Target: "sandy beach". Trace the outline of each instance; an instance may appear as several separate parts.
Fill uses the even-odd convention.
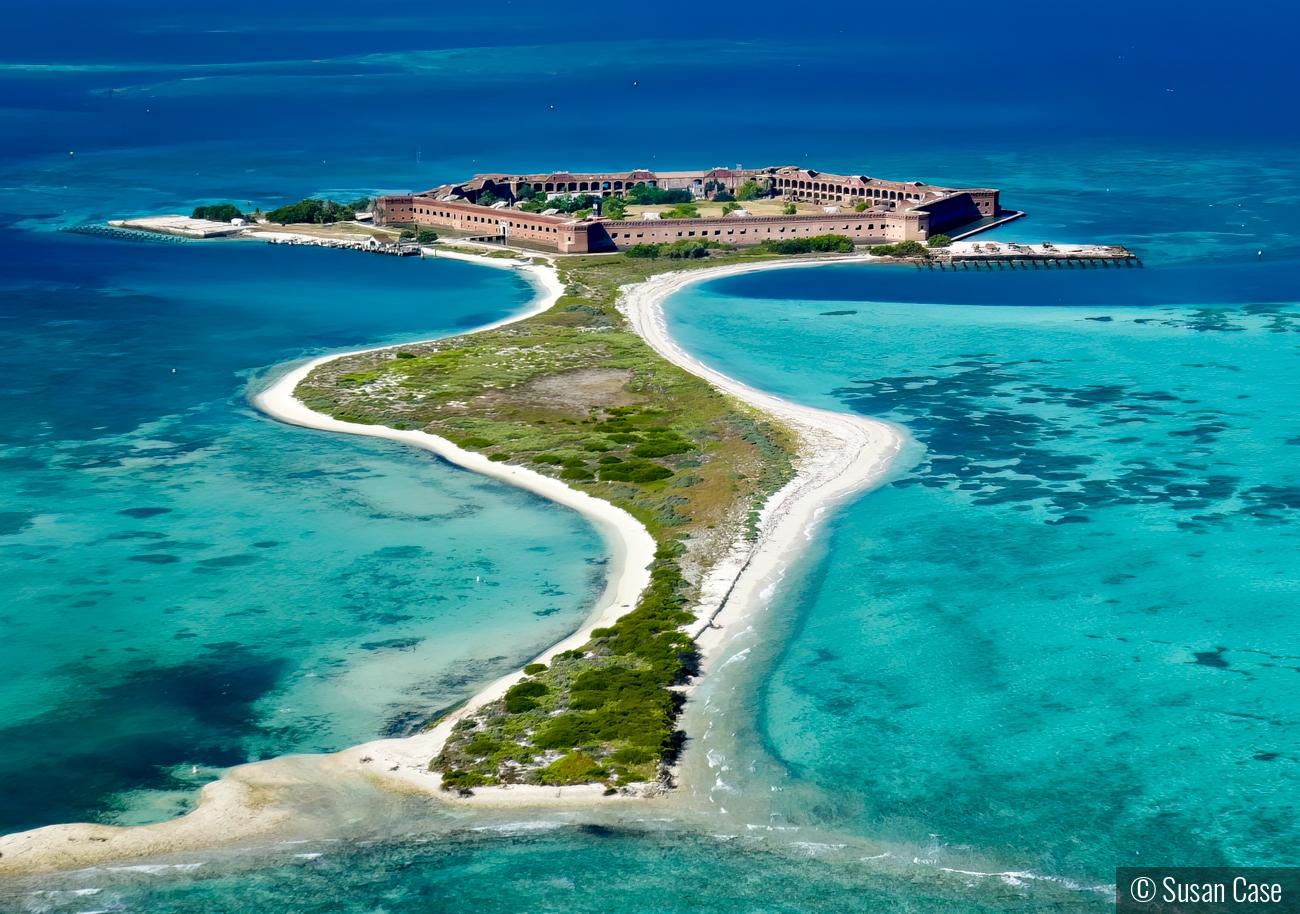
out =
[[[468,798],[451,798],[440,791],[440,776],[427,768],[460,716],[502,696],[523,674],[520,670],[490,684],[432,729],[410,737],[374,741],[329,755],[285,757],[237,767],[203,789],[199,807],[187,816],[154,825],[126,828],[81,823],[51,826],[0,838],[0,874],[40,872],[236,843],[249,837],[303,827],[294,802],[279,802],[297,790],[320,794],[358,777],[393,789],[434,794],[463,806],[544,807],[640,802],[636,796],[604,796],[603,786],[482,788]],[[623,290],[619,306],[642,337],[665,359],[709,381],[722,391],[786,423],[801,439],[796,477],[770,499],[761,514],[757,542],[738,540],[703,582],[691,632],[705,659],[704,676],[733,629],[767,598],[788,565],[811,538],[814,525],[830,504],[879,482],[906,441],[902,431],[886,423],[797,405],[754,389],[707,367],[681,349],[666,332],[662,304],[669,296],[688,285],[752,270],[815,266],[850,261],[846,258],[829,261],[778,262],[664,274]],[[611,548],[610,575],[604,593],[582,628],[538,656],[537,663],[587,642],[592,628],[608,625],[634,607],[647,582],[656,544],[643,526],[622,509],[524,467],[498,463],[425,432],[347,423],[310,410],[293,396],[294,389],[316,367],[343,354],[316,358],[293,368],[252,399],[259,409],[282,422],[321,430],[378,437],[422,448],[462,467],[498,479],[579,511],[596,525]],[[550,308],[564,291],[554,268],[445,252],[441,255],[527,273],[542,293],[525,313],[491,326],[520,320]]]
[[[659,355],[742,401],[787,423],[802,439],[796,477],[770,499],[762,511],[759,523],[760,535],[757,543],[736,543],[725,561],[718,563],[702,586],[697,621],[689,630],[701,649],[707,674],[709,664],[739,622],[744,619],[810,539],[816,522],[834,502],[872,486],[884,477],[906,441],[902,430],[885,422],[802,406],[750,387],[705,365],[684,351],[667,332],[662,303],[687,286],[727,276],[769,269],[818,266],[849,261],[866,262],[875,258],[846,258],[835,261],[776,262],[657,275],[638,285],[625,288],[619,306],[637,332]]]

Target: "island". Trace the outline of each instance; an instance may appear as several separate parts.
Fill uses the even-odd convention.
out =
[[[682,717],[693,690],[734,633],[750,625],[830,504],[880,482],[905,443],[904,432],[882,421],[795,405],[721,375],[680,349],[666,331],[661,303],[691,283],[748,271],[857,262],[1008,266],[1134,264],[1122,247],[974,243],[960,239],[1021,214],[1000,210],[997,190],[956,190],[786,168],[655,174],[485,176],[417,196],[377,198],[370,213],[324,201],[278,210],[291,226],[258,219],[233,237],[459,259],[520,273],[539,291],[530,312],[468,334],[314,359],[287,371],[249,397],[262,411],[288,423],[403,442],[579,510],[603,532],[612,552],[607,587],[580,630],[451,710],[435,711],[420,732],[319,756],[286,757],[239,766],[204,787],[198,808],[187,816],[149,826],[58,825],[0,838],[0,873],[34,872],[234,843],[262,834],[295,835],[319,820],[322,796],[357,803],[357,784],[437,796],[455,804],[516,806],[673,801],[693,738]],[[183,216],[122,221],[112,232],[195,233]],[[216,203],[191,216],[210,222]]]

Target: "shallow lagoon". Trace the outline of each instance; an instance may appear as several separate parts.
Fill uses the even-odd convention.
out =
[[[368,341],[447,334],[520,311],[535,292],[515,274],[445,261],[419,261],[242,243],[174,246],[109,243],[66,236],[35,242],[10,236],[6,317],[0,335],[7,357],[5,399],[15,406],[2,433],[0,584],[7,596],[0,647],[0,735],[5,745],[0,826],[6,830],[91,818],[126,823],[172,816],[192,802],[192,788],[228,765],[294,751],[330,751],[386,734],[405,733],[576,628],[603,585],[605,549],[594,529],[571,511],[397,445],[282,426],[254,412],[244,398],[254,369],[294,355]]]
[[[935,864],[976,851],[1010,869],[1084,880],[1105,878],[1115,861],[1284,862],[1297,844],[1288,809],[1295,803],[1296,605],[1300,574],[1295,551],[1300,487],[1293,455],[1300,433],[1293,409],[1299,308],[1241,300],[1293,286],[1294,268],[1284,264],[1256,272],[1171,267],[1111,271],[943,275],[896,269],[830,267],[721,280],[683,293],[669,302],[670,328],[693,352],[734,377],[804,402],[886,418],[906,426],[925,450],[891,484],[836,513],[823,546],[775,600],[775,628],[759,679],[757,739],[796,778],[825,793],[823,823],[922,848]],[[1143,302],[1181,297],[1190,308]]]

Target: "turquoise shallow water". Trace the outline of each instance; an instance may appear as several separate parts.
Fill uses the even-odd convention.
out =
[[[998,238],[1129,243],[1150,266],[1144,273],[923,279],[903,272],[825,271],[713,287],[680,329],[691,348],[724,369],[808,403],[894,417],[931,449],[916,472],[835,516],[779,596],[760,645],[720,675],[746,764],[725,776],[755,809],[770,796],[772,826],[709,815],[586,826],[452,822],[434,806],[391,798],[320,844],[187,856],[181,869],[101,869],[0,886],[0,910],[496,910],[761,911],[1098,909],[1100,894],[1055,883],[944,874],[943,866],[1102,876],[1110,863],[1159,855],[1266,862],[1294,852],[1289,654],[1290,511],[1287,335],[1265,329],[1298,297],[1293,12],[1281,7],[1041,6],[995,16],[982,6],[939,4],[919,36],[913,8],[826,7],[802,30],[762,3],[735,17],[661,1],[617,30],[601,6],[421,10],[338,3],[196,6],[58,1],[15,8],[0,36],[0,332],[6,362],[0,479],[4,596],[3,723],[28,741],[6,740],[3,802],[4,827],[90,816],[129,821],[182,809],[180,789],[234,760],[404,727],[578,616],[602,551],[570,516],[395,448],[281,428],[251,415],[239,393],[248,376],[303,354],[474,327],[518,307],[527,292],[500,274],[320,251],[107,245],[55,234],[65,224],[235,200],[273,206],[307,195],[421,189],[481,170],[783,163],[1004,189],[1004,204],[1031,212]],[[521,638],[481,651],[508,620]],[[1217,815],[1196,816],[1198,791]]]
[[[6,830],[87,818],[133,823],[173,815],[192,801],[192,789],[224,766],[293,751],[331,751],[385,734],[403,734],[570,632],[589,610],[604,578],[605,547],[590,526],[572,512],[397,445],[282,426],[256,414],[244,398],[254,368],[324,346],[453,332],[522,309],[535,292],[517,276],[446,261],[414,261],[240,244],[172,246],[110,244],[65,237],[43,245],[12,239],[0,339],[7,354],[6,398],[12,403],[0,451],[0,586],[7,597],[0,618],[0,739],[4,744],[0,825]]]
[[[1294,456],[1300,433],[1294,413],[1297,307],[1240,299],[1295,287],[1290,265],[1254,275],[1176,267],[1082,275],[1062,273],[943,276],[889,268],[825,268],[723,280],[682,293],[669,303],[670,329],[693,351],[734,376],[798,400],[889,419],[905,426],[925,450],[913,468],[835,515],[821,552],[783,589],[774,615],[786,619],[758,701],[761,741],[798,778],[823,789],[825,821],[919,846],[936,835],[931,859],[976,849],[1011,869],[1078,878],[1104,878],[1117,861],[1284,863],[1295,851],[1297,656],[1294,613],[1300,581],[1295,528],[1300,491]],[[1131,306],[1154,297],[1187,304]]]

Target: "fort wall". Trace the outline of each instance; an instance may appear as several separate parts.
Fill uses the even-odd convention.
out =
[[[636,245],[696,239],[740,245],[823,234],[843,234],[859,245],[928,240],[931,235],[1001,214],[998,190],[986,188],[956,189],[916,182],[887,181],[860,175],[837,175],[788,166],[768,169],[715,168],[707,171],[588,173],[555,172],[531,175],[481,174],[464,183],[439,187],[421,194],[380,197],[376,219],[385,224],[444,227],[471,234],[500,237],[509,242],[569,253],[623,249]],[[529,213],[503,205],[517,201],[521,193],[623,196],[638,184],[665,189],[689,189],[694,196],[707,197],[724,188],[733,193],[748,180],[758,183],[770,197],[846,210],[834,213],[675,219],[575,219],[567,215]],[[478,199],[499,201],[498,205],[479,205]]]

